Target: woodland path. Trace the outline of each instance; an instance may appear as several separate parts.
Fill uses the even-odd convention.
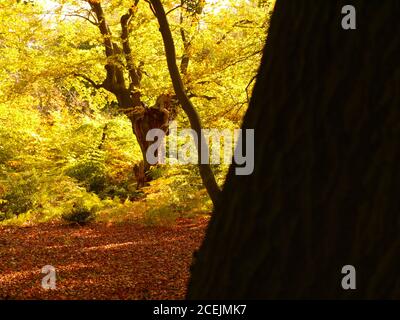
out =
[[[148,226],[131,223],[110,224],[96,223],[81,227],[77,226],[55,225],[46,224],[30,227],[14,227],[0,228],[0,299],[184,299],[193,252],[200,246],[208,220],[204,218],[180,219],[172,227]],[[44,290],[41,285],[42,278],[46,275],[41,273],[41,268],[46,265],[53,265],[57,270],[56,290]]]

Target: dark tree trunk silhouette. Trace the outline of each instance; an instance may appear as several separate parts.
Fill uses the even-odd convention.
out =
[[[400,72],[398,51],[400,47],[399,26],[400,2],[396,0],[374,1],[278,1],[272,19],[263,59],[249,109],[244,119],[243,128],[255,128],[255,173],[250,176],[236,176],[232,165],[220,201],[211,220],[205,240],[195,257],[188,292],[189,299],[218,298],[400,298],[400,200]],[[341,26],[343,5],[353,4],[357,11],[357,30],[343,30]],[[356,290],[342,290],[343,265],[353,265],[357,270]]]

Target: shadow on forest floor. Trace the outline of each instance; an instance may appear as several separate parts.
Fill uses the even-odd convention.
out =
[[[196,219],[179,219],[175,225],[170,227],[148,227],[138,224],[128,223],[114,224],[96,223],[81,227],[45,224],[32,227],[14,227],[0,228],[0,299],[184,299],[193,252],[200,246],[209,219],[204,218]],[[57,270],[56,290],[44,290],[40,285],[45,274],[41,274],[41,268],[46,265],[53,265]]]

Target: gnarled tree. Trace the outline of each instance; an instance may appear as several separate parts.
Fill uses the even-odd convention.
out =
[[[176,61],[175,48],[164,9],[160,1],[147,1],[160,23],[160,30],[162,34],[165,46],[168,66],[176,95],[162,94],[157,98],[156,103],[152,108],[146,107],[141,96],[142,65],[135,63],[129,41],[129,25],[137,11],[139,0],[135,0],[128,12],[121,17],[120,22],[121,27],[120,44],[115,42],[99,0],[87,0],[96,19],[94,23],[98,28],[103,38],[103,42],[107,59],[105,80],[101,84],[97,84],[85,75],[78,75],[88,81],[96,88],[102,88],[114,94],[118,102],[120,111],[127,115],[132,124],[133,131],[140,146],[143,156],[143,164],[135,167],[135,173],[137,177],[139,186],[143,186],[146,182],[146,173],[150,167],[146,157],[147,150],[152,142],[146,141],[146,136],[149,130],[157,128],[168,134],[168,123],[176,117],[178,104],[182,106],[190,121],[192,127],[196,132],[201,140],[195,141],[198,147],[200,175],[213,203],[217,202],[220,191],[209,163],[201,163],[202,154],[208,153],[208,147],[201,129],[200,119],[186,92]],[[190,43],[185,37],[185,31],[181,28],[181,33],[185,48],[181,66],[182,73],[186,75],[189,62],[189,52]],[[185,5],[183,0],[181,6]]]
[[[135,167],[135,172],[138,182],[139,187],[143,186],[147,181],[146,172],[151,168],[146,158],[146,153],[148,148],[152,142],[146,141],[146,136],[149,130],[157,128],[164,130],[167,134],[168,123],[176,117],[178,104],[172,95],[163,93],[159,95],[154,106],[149,109],[142,100],[141,92],[142,70],[142,64],[135,64],[132,53],[129,41],[129,25],[136,13],[139,0],[135,0],[133,6],[120,18],[121,31],[119,44],[113,40],[113,36],[108,24],[100,1],[96,0],[87,0],[90,6],[96,20],[94,23],[98,28],[102,36],[107,62],[105,66],[106,76],[103,82],[98,84],[85,75],[75,74],[85,79],[98,89],[102,88],[114,94],[118,102],[119,110],[125,114],[131,122],[133,131],[136,137],[143,155],[143,163]]]

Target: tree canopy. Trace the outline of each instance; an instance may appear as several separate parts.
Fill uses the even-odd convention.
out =
[[[16,218],[22,222],[57,218],[77,202],[109,212],[126,205],[136,207],[144,197],[155,199],[149,202],[154,210],[170,206],[183,207],[194,207],[202,212],[210,211],[212,205],[206,193],[197,168],[193,165],[141,167],[147,146],[143,139],[147,131],[154,127],[166,128],[164,121],[176,121],[178,128],[190,128],[189,120],[176,100],[172,100],[176,108],[165,114],[155,111],[163,97],[175,97],[174,87],[170,77],[162,36],[157,18],[148,1],[105,1],[49,0],[25,1],[6,0],[1,2],[0,51],[0,180],[0,219],[11,222]],[[186,94],[205,128],[232,129],[239,128],[250,97],[262,50],[274,1],[163,1],[176,52],[176,61]],[[218,185],[222,185],[228,164],[211,166]],[[110,87],[112,77],[119,78],[126,94],[116,84]],[[179,139],[178,144],[183,144],[185,139]],[[168,197],[172,189],[174,196]]]

